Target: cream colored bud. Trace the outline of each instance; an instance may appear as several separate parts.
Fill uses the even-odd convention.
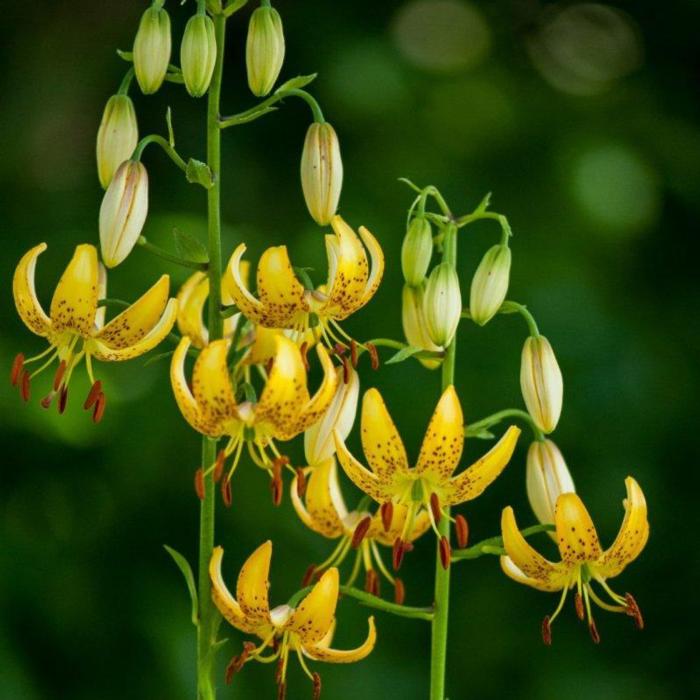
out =
[[[508,289],[511,264],[511,249],[506,245],[500,244],[494,246],[487,251],[480,263],[476,271],[471,284],[469,309],[471,317],[477,324],[483,326],[497,313],[505,299]]]
[[[148,208],[148,174],[141,161],[127,160],[119,166],[103,198],[99,214],[99,229],[102,257],[105,265],[109,268],[115,267],[127,257],[137,242],[146,219]]]
[[[558,364],[550,343],[545,337],[540,335],[536,337],[532,336],[527,338],[522,351],[520,379],[522,395],[529,413],[538,427],[545,433],[550,433],[555,429],[561,414],[563,399],[563,378]]]
[[[435,344],[444,347],[448,346],[454,336],[458,326],[462,310],[461,292],[457,273],[451,265],[443,262],[439,264],[433,269],[428,278],[425,291],[423,307],[428,335]]]
[[[116,170],[121,163],[130,158],[138,142],[138,128],[135,110],[132,100],[127,95],[117,94],[111,97],[106,104],[98,132],[96,150],[98,176],[103,189],[107,188]]]
[[[309,465],[316,465],[333,456],[335,452],[334,430],[338,432],[344,441],[350,433],[356,416],[359,392],[359,374],[351,368],[345,381],[343,368],[338,367],[336,371],[339,379],[337,390],[331,403],[321,419],[304,433],[304,445],[305,455]]]
[[[412,220],[403,241],[401,253],[401,261],[402,269],[405,280],[409,285],[416,286],[423,282],[431,260],[433,248],[433,239],[430,223],[424,218],[419,216]]]
[[[185,28],[181,45],[180,58],[182,73],[186,88],[189,94],[194,97],[201,97],[208,91],[216,61],[217,49],[214,24],[210,16],[197,14],[190,18]]]
[[[575,486],[562,454],[554,442],[548,439],[543,441],[536,441],[531,444],[527,454],[526,483],[527,495],[533,511],[539,522],[543,524],[554,523],[554,511],[557,499],[562,493],[575,492]]]
[[[429,351],[441,351],[441,347],[434,344],[428,334],[423,309],[425,285],[413,286],[407,284],[403,286],[402,299],[402,323],[405,336],[409,345]],[[436,369],[442,362],[438,359],[420,359],[421,363],[428,369]]]
[[[151,94],[156,92],[162,84],[166,75],[171,55],[171,32],[170,19],[166,10],[156,2],[143,13],[135,39],[133,49],[133,63],[137,81],[144,94]]]
[[[280,15],[274,7],[264,6],[256,9],[251,15],[248,30],[246,45],[246,63],[249,88],[254,95],[260,97],[267,95],[272,89],[280,73],[283,64],[285,53],[285,43],[282,23]]]
[[[342,187],[343,169],[338,139],[335,131],[329,123],[313,122],[307,131],[301,161],[301,180],[304,197],[310,214],[319,225],[329,224],[337,209]]]

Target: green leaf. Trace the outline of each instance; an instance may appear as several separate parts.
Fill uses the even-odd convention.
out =
[[[242,8],[247,4],[248,0],[233,0],[230,4],[226,6],[224,13],[225,17],[229,17]]]
[[[477,207],[475,212],[482,213],[488,209],[492,195],[492,193],[488,192]]]
[[[198,601],[197,590],[193,573],[190,565],[184,556],[168,545],[164,545],[165,550],[169,553],[185,578],[192,604],[192,611],[191,615],[192,623],[197,627],[199,623],[198,616]]]
[[[475,432],[471,432],[468,427],[465,433],[466,437],[486,440],[495,439],[495,434],[485,428],[479,429]]]
[[[212,189],[214,182],[213,174],[207,164],[193,158],[190,158],[187,163],[185,173],[187,181],[194,184],[199,184],[206,189]]]
[[[275,90],[275,94],[278,94],[287,90],[296,89],[301,89],[305,87],[315,80],[318,74],[314,72],[313,74],[297,76],[287,81]]]
[[[160,353],[148,358],[144,363],[144,367],[155,363],[162,360],[170,357],[176,351],[171,350]]]
[[[175,241],[175,245],[179,256],[185,260],[198,263],[208,263],[209,259],[207,250],[203,243],[196,237],[179,229],[175,228],[173,234]]]
[[[402,362],[416,354],[422,352],[422,348],[407,345],[396,353],[388,360],[384,364],[393,364],[397,363]]]
[[[166,113],[166,120],[168,132],[168,138],[170,146],[173,148],[175,147],[175,141],[174,132],[172,124],[172,111],[170,107],[168,107]]]

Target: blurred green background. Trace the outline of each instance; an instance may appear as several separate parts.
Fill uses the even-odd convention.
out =
[[[538,626],[556,600],[504,578],[495,558],[460,564],[454,568],[448,682],[450,700],[481,698],[662,700],[698,697],[696,519],[698,350],[696,241],[700,186],[698,4],[691,0],[602,4],[513,1],[411,0],[404,2],[279,0],[289,48],[283,76],[320,71],[313,90],[340,136],[346,171],[341,212],[352,225],[366,224],[380,238],[387,257],[387,276],[373,303],[346,324],[356,337],[401,336],[399,251],[410,193],[397,177],[439,185],[457,213],[468,212],[491,190],[494,210],[507,214],[514,229],[511,297],[528,304],[557,351],[565,379],[565,408],[556,436],[606,545],[622,521],[623,477],[634,473],[648,497],[653,532],[645,553],[615,584],[636,594],[648,626],[642,634],[622,615],[597,614],[603,644],[594,647],[570,606],[556,623],[552,648],[542,646]],[[166,364],[140,361],[100,368],[110,398],[106,419],[95,427],[75,399],[64,416],[38,408],[39,382],[27,407],[7,384],[0,388],[2,471],[0,494],[0,698],[13,700],[84,699],[177,700],[194,697],[194,636],[183,579],[161,547],[166,542],[195,560],[198,507],[191,484],[200,442],[183,422],[170,395]],[[97,213],[101,197],[94,164],[94,140],[104,102],[117,87],[126,67],[113,50],[129,49],[144,2],[3,2],[0,36],[0,191],[3,251],[0,261],[0,364],[8,369],[16,352],[35,353],[43,345],[20,324],[11,302],[11,272],[22,253],[41,240],[50,245],[38,264],[37,285],[45,304],[76,243],[97,240]],[[266,245],[287,242],[295,262],[325,270],[321,233],[305,213],[297,167],[309,113],[301,102],[291,101],[278,113],[224,133],[223,210],[227,255],[237,241],[246,240],[253,260]],[[288,502],[273,510],[265,475],[247,462],[234,481],[234,508],[219,514],[217,541],[226,547],[225,569],[231,586],[243,559],[267,537],[274,540],[272,601],[282,603],[295,589],[308,563],[322,559],[332,545],[302,528]],[[321,666],[325,698],[427,697],[429,626],[379,614],[379,644],[368,660],[354,667]],[[512,315],[459,330],[458,385],[468,421],[519,403],[518,362],[526,326]],[[363,386],[380,386],[414,456],[439,391],[439,377],[410,362],[362,372]],[[173,225],[201,235],[205,200],[155,148],[144,157],[151,176],[151,214],[144,233],[167,247]],[[204,101],[189,100],[178,86],[168,85],[152,98],[134,94],[142,133],[165,131],[164,112],[170,105],[180,153],[203,157]],[[502,506],[513,503],[523,525],[533,520],[524,493],[525,433],[512,464],[486,495],[464,509],[476,540],[496,533]],[[229,114],[252,105],[242,66],[248,8],[230,22],[223,103]],[[110,276],[110,296],[136,298],[165,267],[138,250]],[[433,542],[428,536],[403,564],[409,604],[431,601]],[[481,255],[500,235],[489,223],[462,232],[459,269],[466,286]],[[249,664],[221,698],[274,697],[271,668]],[[364,636],[366,611],[343,600],[337,644],[349,646]],[[168,3],[177,44],[192,4]],[[292,668],[289,697],[310,697],[309,681]],[[232,630],[225,656],[239,651],[242,636]],[[467,456],[479,455],[486,445],[472,440]],[[166,267],[178,284],[184,273]],[[289,453],[301,459],[298,440]]]

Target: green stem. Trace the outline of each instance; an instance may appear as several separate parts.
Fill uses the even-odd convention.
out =
[[[526,422],[532,431],[536,440],[542,441],[545,439],[544,435],[527,412],[521,409],[504,409],[473,423],[468,425],[465,431],[466,436],[474,435],[499,423],[504,419],[509,417],[518,418]]]
[[[291,88],[289,89],[279,89],[273,94],[253,107],[237,114],[227,117],[223,117],[219,120],[219,124],[222,129],[247,123],[278,109],[274,105],[288,97],[298,97],[304,100],[309,106],[315,121],[321,123],[325,121],[320,105],[314,97],[308,92],[301,89]]]
[[[503,547],[503,540],[501,536],[496,536],[484,540],[470,547],[452,552],[452,561],[469,560],[478,558],[486,554],[497,555],[505,554]],[[550,532],[555,530],[554,524],[541,524],[526,528],[520,532],[524,537],[543,532]]]
[[[529,311],[525,305],[513,301],[507,300],[502,303],[499,313],[507,314],[512,313],[518,313],[523,317],[527,324],[530,331],[531,336],[535,337],[539,337],[540,333],[535,318]]]
[[[445,692],[450,586],[450,568],[443,568],[439,551],[436,553],[434,602],[434,616],[432,624],[431,659],[430,700],[444,700]],[[456,334],[445,350],[445,356],[442,367],[442,391],[454,383],[456,348]],[[443,262],[456,266],[457,253],[456,226],[448,225],[445,230],[443,242]],[[439,535],[450,539],[450,509],[445,507],[438,527]]]
[[[207,160],[213,175],[213,186],[207,190],[208,216],[209,288],[208,321],[209,336],[212,340],[222,338],[223,320],[220,313],[221,301],[221,220],[220,216],[221,182],[221,135],[218,122],[222,80],[226,19],[223,14],[217,14],[213,17],[217,49],[217,58],[208,96],[207,123]],[[204,495],[200,507],[198,590],[200,616],[198,629],[197,652],[197,683],[199,700],[215,700],[216,690],[213,676],[215,668],[213,649],[221,618],[211,599],[211,586],[208,573],[208,567],[213,551],[215,527],[215,486],[212,471],[204,479]],[[217,441],[204,436],[202,443],[202,464],[206,466],[213,464],[216,458]]]
[[[187,164],[180,156],[169,142],[162,136],[155,134],[151,134],[141,139],[134,151],[132,155],[132,160],[139,161],[146,146],[152,143],[159,145],[175,164],[185,173],[187,169]]]
[[[206,271],[208,268],[208,263],[202,263],[185,259],[175,254],[170,253],[156,245],[149,242],[144,236],[140,236],[137,243],[143,249],[169,262],[191,269]]]
[[[122,95],[127,95],[132,81],[134,77],[134,69],[132,65],[129,69],[125,75],[119,87],[117,94]]]

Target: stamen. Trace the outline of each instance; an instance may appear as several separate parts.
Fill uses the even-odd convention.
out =
[[[583,598],[581,594],[577,592],[574,599],[575,607],[577,616],[580,620],[584,620],[585,614]]]
[[[321,696],[321,692],[322,688],[321,679],[320,675],[316,671],[313,674],[313,700],[319,700]]]
[[[347,350],[346,346],[341,343],[337,342],[332,346],[332,349],[339,358],[342,358],[346,351]]]
[[[23,369],[20,378],[19,382],[20,386],[20,394],[22,398],[25,402],[29,401],[31,393],[30,386],[30,376],[29,372],[25,369]]]
[[[394,585],[394,599],[396,604],[401,605],[405,602],[405,586],[400,578],[396,578]]]
[[[376,573],[373,569],[366,570],[365,583],[365,591],[370,594],[378,597],[380,593],[380,583],[379,578]]]
[[[350,345],[350,351],[352,366],[357,368],[358,360],[358,353],[357,344],[355,340],[351,340]]]
[[[305,493],[307,484],[306,477],[304,470],[299,466],[296,470],[296,484],[297,494],[299,498],[303,498]]]
[[[23,353],[18,353],[14,359],[10,375],[10,382],[13,387],[17,386],[19,380],[20,374],[23,369],[25,358]]]
[[[67,385],[62,385],[59,393],[58,410],[59,414],[63,414],[65,410],[67,404],[68,394],[68,389]]]
[[[545,616],[542,622],[541,631],[543,643],[547,646],[551,646],[552,642],[552,637],[550,620],[549,616]]]
[[[592,617],[589,621],[589,632],[592,640],[595,644],[599,644],[601,640],[595,623]]]
[[[347,357],[341,357],[343,372],[343,383],[348,385],[350,378],[350,362]]]
[[[270,486],[272,497],[273,505],[277,506],[281,505],[283,493],[283,483],[281,474],[283,466],[285,466],[290,461],[285,457],[277,457],[272,461],[271,479]]]
[[[316,568],[315,564],[311,564],[307,569],[302,579],[301,586],[305,587],[309,585],[313,579],[316,572]]]
[[[48,409],[50,406],[55,396],[55,392],[51,391],[48,395],[41,400],[40,404],[44,409]]]
[[[53,387],[54,391],[58,391],[62,383],[65,373],[67,366],[66,360],[61,360],[57,368],[54,378]]]
[[[214,467],[213,475],[213,479],[215,483],[219,482],[223,474],[226,456],[226,451],[227,450],[223,449],[218,452]]]
[[[380,364],[379,357],[376,347],[373,343],[367,342],[365,346],[370,356],[372,370],[377,370]]]
[[[637,629],[641,630],[644,629],[644,620],[640,609],[632,594],[626,592],[625,599],[627,604],[626,609],[626,614],[634,618]]]
[[[195,472],[194,479],[194,486],[196,494],[200,501],[203,501],[205,497],[205,493],[204,476],[203,471],[200,466]]]
[[[227,666],[225,672],[225,682],[228,686],[230,684],[234,675],[239,672],[247,660],[251,652],[255,650],[255,644],[251,642],[245,642],[243,646],[243,650],[241,654],[233,657]]]
[[[383,526],[385,532],[388,532],[391,526],[393,519],[393,502],[387,501],[381,505],[380,509],[382,522]]]
[[[392,586],[395,585],[395,579],[388,570],[383,560],[376,541],[372,540],[368,542],[371,553],[371,558],[376,564],[380,572],[389,582]],[[370,568],[371,566],[371,560],[370,561]]]
[[[469,527],[466,518],[460,514],[455,516],[455,532],[458,545],[459,548],[463,549],[467,547],[469,535]]]
[[[403,559],[405,551],[405,547],[404,543],[400,537],[397,537],[395,541],[393,546],[392,557],[392,562],[393,568],[396,572],[400,569]]]
[[[366,516],[360,520],[354,531],[351,543],[351,548],[356,549],[359,547],[368,531],[371,524],[371,517]]]
[[[285,700],[286,696],[286,682],[283,681],[278,684],[278,691],[277,700]]]
[[[438,526],[442,517],[442,512],[440,507],[439,498],[437,494],[434,491],[430,496],[430,506],[434,522],[436,527]]]
[[[228,478],[221,481],[221,486],[220,488],[221,492],[222,500],[226,508],[230,507],[232,503],[232,494],[230,478],[229,480]]]
[[[450,565],[451,557],[451,546],[446,536],[442,536],[439,543],[439,552],[441,563],[444,569],[448,569]]]
[[[93,384],[88,394],[83,406],[84,410],[88,410],[92,408],[96,402],[100,393],[102,393],[102,384],[100,380],[96,380]]]
[[[106,405],[106,398],[104,393],[100,392],[95,403],[93,413],[93,423],[99,423],[102,419],[104,413]]]

